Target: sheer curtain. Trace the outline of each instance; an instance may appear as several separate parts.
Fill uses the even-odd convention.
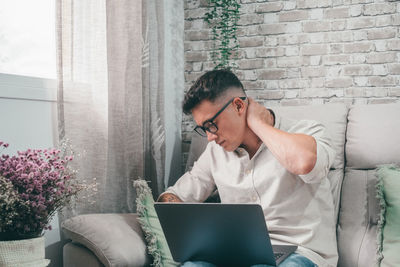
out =
[[[82,213],[103,212],[135,212],[135,194],[132,184],[132,180],[142,177],[148,180],[155,196],[165,190],[165,160],[166,154],[164,104],[165,84],[164,85],[165,54],[170,52],[164,42],[165,33],[169,29],[176,29],[177,25],[164,23],[165,6],[164,1],[98,0],[57,0],[58,108],[59,138],[68,138],[80,157],[73,162],[79,170],[79,178],[89,180],[95,176],[99,184],[99,192],[96,196],[94,205],[78,205],[70,216]],[[182,21],[174,20],[183,25],[183,4],[175,0],[175,6],[180,9]],[[183,91],[183,78],[177,89]],[[183,67],[176,66],[177,70],[183,72]],[[183,33],[181,44],[183,57]]]

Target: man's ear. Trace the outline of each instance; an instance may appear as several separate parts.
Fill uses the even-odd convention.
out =
[[[239,112],[239,113],[243,113],[246,109],[246,104],[243,100],[238,97],[234,99],[233,102],[235,110]]]

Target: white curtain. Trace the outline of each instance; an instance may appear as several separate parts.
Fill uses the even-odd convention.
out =
[[[166,10],[164,1],[151,0],[147,1],[117,0],[57,0],[58,116],[60,138],[68,138],[80,157],[73,162],[79,170],[79,179],[89,180],[95,176],[99,184],[99,193],[95,196],[96,205],[78,205],[70,216],[82,213],[103,212],[135,212],[135,196],[132,181],[141,177],[149,180],[155,197],[166,188],[165,169],[165,160],[166,154],[164,105],[165,83],[166,54],[173,53],[164,43],[165,33],[184,26],[165,23],[164,19],[166,12],[178,12],[182,19],[174,21],[183,25],[183,2],[179,0],[173,2],[178,10]],[[174,48],[182,51],[174,51],[183,58],[183,34],[180,35],[182,40],[177,40],[181,45]],[[183,76],[183,64],[171,64],[175,71]],[[176,90],[183,92],[183,79],[177,80]]]

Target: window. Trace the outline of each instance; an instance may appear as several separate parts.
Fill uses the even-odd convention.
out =
[[[56,79],[55,19],[55,0],[42,0],[38,1],[26,0],[0,0],[0,73],[37,77],[51,79]]]

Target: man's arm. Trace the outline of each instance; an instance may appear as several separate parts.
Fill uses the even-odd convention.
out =
[[[317,157],[317,147],[316,140],[311,136],[305,134],[291,133],[286,132],[273,127],[273,122],[271,114],[267,109],[250,98],[247,113],[247,123],[249,127],[263,142],[282,165],[290,172],[297,175],[307,174],[312,170],[316,163]]]
[[[160,202],[183,202],[179,197],[171,193],[165,193],[163,194],[159,197],[157,201]]]

